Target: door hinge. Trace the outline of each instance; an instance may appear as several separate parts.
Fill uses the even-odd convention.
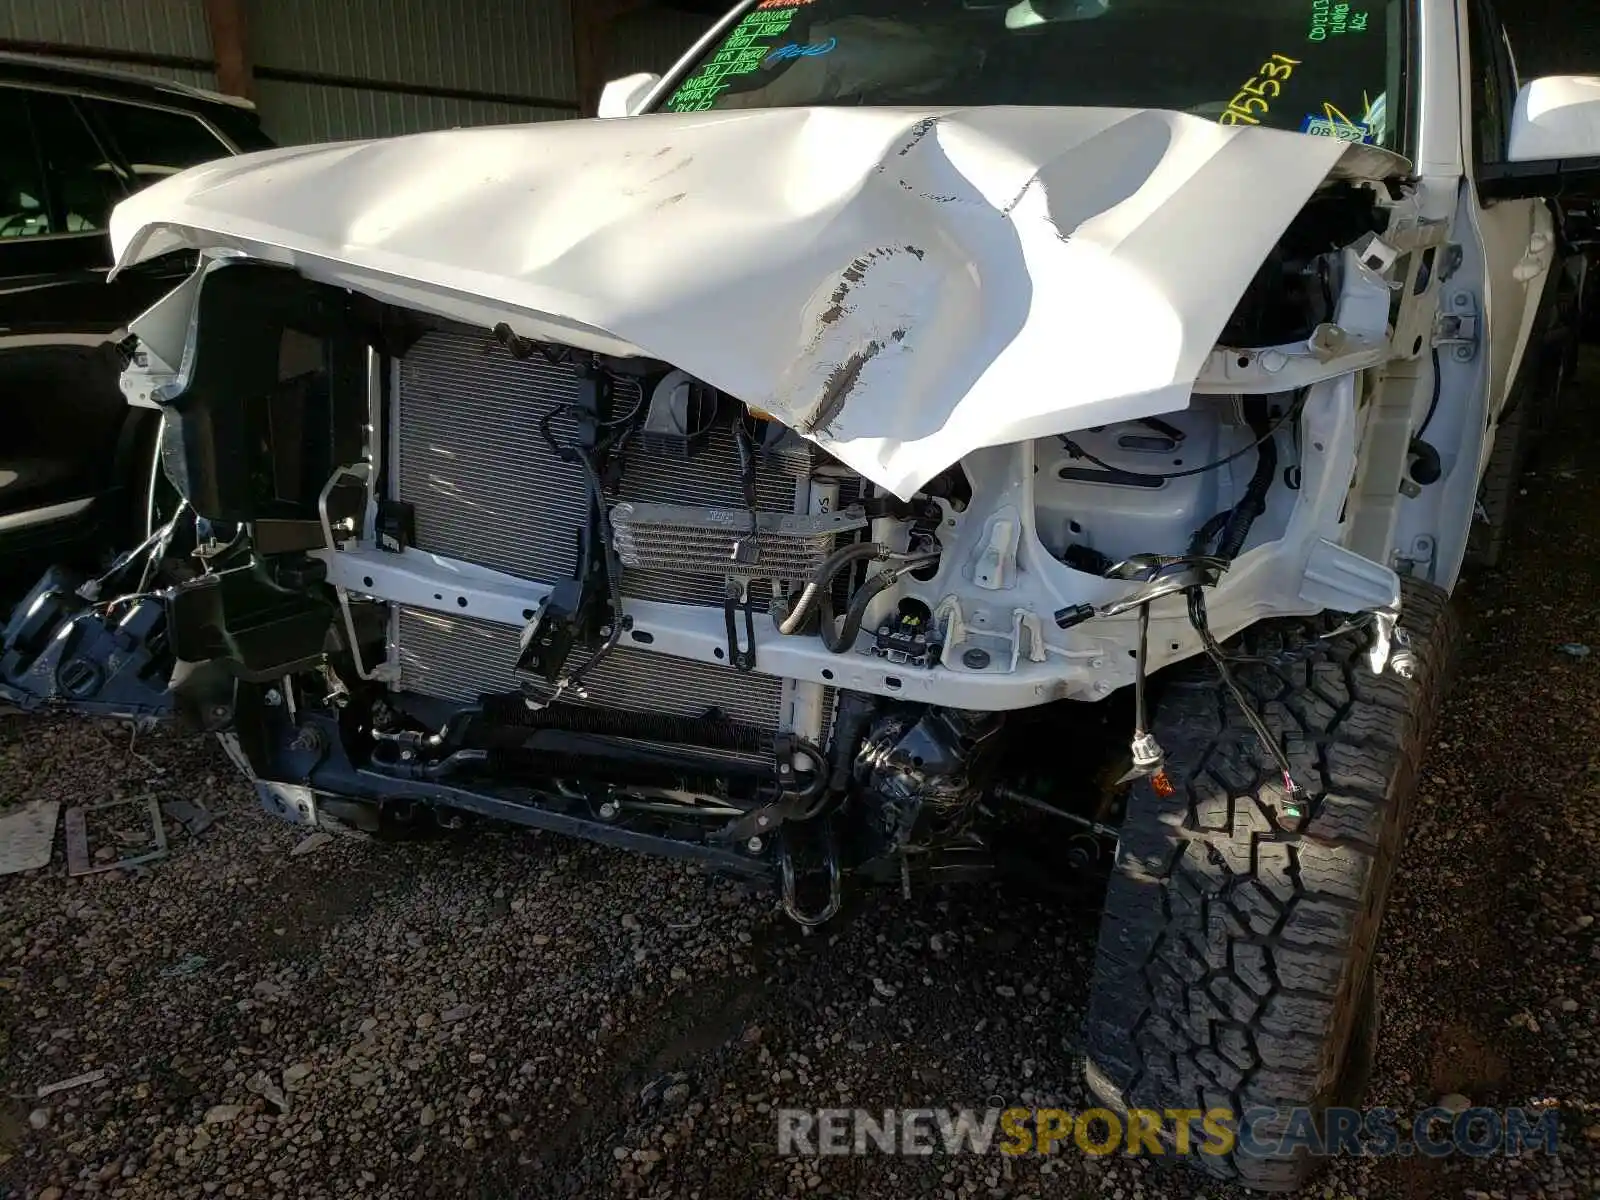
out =
[[[1462,291],[1451,294],[1436,316],[1433,342],[1437,348],[1451,347],[1455,360],[1465,362],[1476,358],[1481,341],[1482,318],[1476,295],[1470,292]]]

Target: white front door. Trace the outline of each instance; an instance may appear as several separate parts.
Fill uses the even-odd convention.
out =
[[[1499,200],[1486,203],[1479,199],[1477,218],[1486,260],[1484,311],[1490,414],[1498,416],[1509,398],[1531,337],[1545,287],[1556,256],[1557,242],[1554,218],[1544,200]],[[1514,59],[1491,0],[1468,0],[1471,103],[1468,162],[1474,175],[1484,166],[1505,162],[1510,121],[1518,90]]]

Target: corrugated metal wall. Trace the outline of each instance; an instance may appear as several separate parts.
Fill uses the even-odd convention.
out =
[[[713,18],[671,10],[645,9],[620,18],[613,23],[608,38],[605,71],[607,79],[643,71],[665,73],[713,23]]]
[[[575,118],[576,112],[477,101],[385,93],[369,89],[257,80],[255,97],[265,130],[279,145],[357,139],[455,127]]]
[[[257,70],[256,101],[268,133],[282,143],[348,139],[456,126],[559,119],[576,116],[577,101],[570,0],[246,0],[249,51]],[[0,0],[0,38],[29,43],[49,43],[176,58],[211,60],[212,52],[202,0]],[[116,68],[215,89],[214,71],[120,64]],[[466,92],[473,95],[427,95],[429,91]],[[297,78],[307,74],[331,77],[320,82]]]
[[[158,55],[211,60],[212,52],[202,4],[195,0],[0,0],[0,36],[20,41],[60,43]],[[128,65],[117,69],[172,79],[195,86],[214,88],[216,83],[214,72]]]
[[[496,101],[393,93],[370,88],[259,79],[257,100],[269,133],[284,142],[365,137],[460,125],[555,119],[576,115],[560,108],[508,102],[511,96],[576,104],[569,0],[275,0],[251,0],[247,7],[251,51],[256,67],[411,85],[419,89],[458,89],[506,96]]]
[[[256,100],[266,131],[283,144],[370,137],[455,126],[549,120],[575,117],[578,101],[571,7],[591,0],[245,0],[249,54],[257,70]],[[212,53],[202,0],[0,0],[0,39],[69,45],[208,62]],[[665,9],[646,9],[618,19],[608,40],[604,74],[608,79],[643,70],[663,72],[710,26],[711,18]],[[118,68],[215,89],[214,71],[127,64]]]

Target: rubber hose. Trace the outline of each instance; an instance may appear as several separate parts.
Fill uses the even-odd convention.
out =
[[[937,556],[930,555],[920,557],[893,568],[883,570],[867,579],[852,597],[842,628],[835,630],[830,594],[824,593],[818,599],[821,620],[819,633],[826,647],[835,654],[843,654],[852,649],[864,621],[866,610],[875,598],[894,584],[906,573],[935,560]]]
[[[819,596],[830,587],[834,579],[843,569],[857,561],[888,557],[890,553],[886,547],[878,543],[855,543],[834,552],[820,565],[806,585],[794,607],[777,624],[778,631],[785,635],[793,635],[801,630],[810,611],[817,602]]]

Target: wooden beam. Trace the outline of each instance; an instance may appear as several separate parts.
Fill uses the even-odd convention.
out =
[[[575,78],[580,111],[585,116],[595,116],[601,92],[607,79],[607,62],[611,29],[617,19],[648,7],[648,0],[571,0]]]
[[[205,14],[211,40],[219,91],[252,100],[254,93],[252,63],[249,55],[244,0],[204,0]]]

